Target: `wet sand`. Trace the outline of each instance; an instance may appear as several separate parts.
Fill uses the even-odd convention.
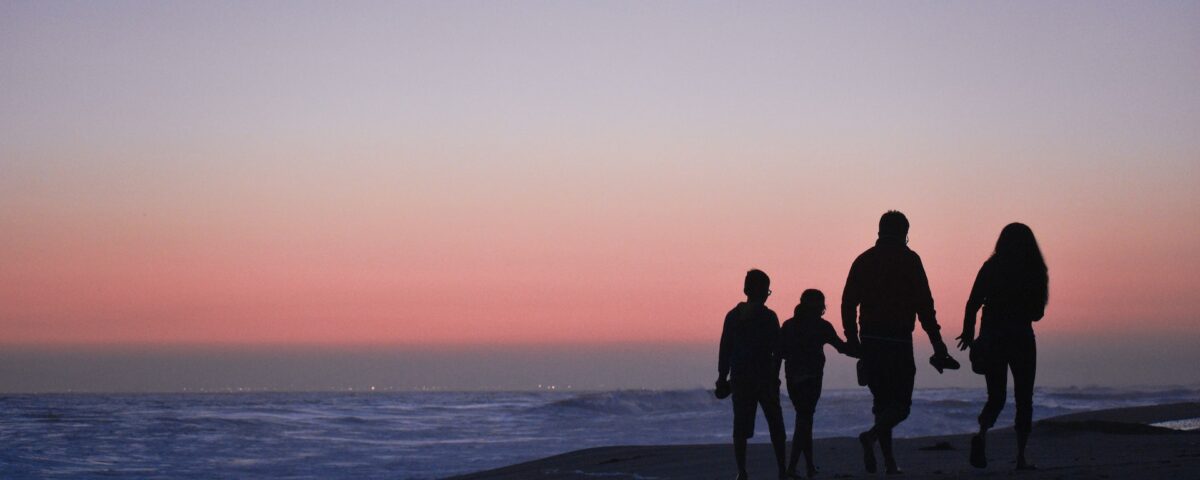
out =
[[[977,469],[968,465],[969,435],[959,435],[896,439],[896,456],[904,474],[898,478],[924,479],[932,478],[1115,479],[1169,478],[1174,479],[1200,479],[1200,432],[1174,430],[1150,425],[1154,423],[1200,418],[1200,402],[1079,413],[1042,420],[1035,425],[1027,455],[1038,471],[1014,471],[1015,435],[1011,428],[993,430],[988,437],[988,468]],[[734,479],[736,473],[731,444],[708,445],[618,446],[585,449],[507,467],[455,477],[462,480],[571,479]],[[885,475],[865,473],[858,441],[852,438],[817,439],[814,446],[819,471],[816,478],[850,478]],[[751,479],[775,479],[777,475],[769,444],[751,444],[748,454]]]

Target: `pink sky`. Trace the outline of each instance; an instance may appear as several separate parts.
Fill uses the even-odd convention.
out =
[[[328,12],[306,5],[280,14],[252,5],[194,5],[124,4],[118,8],[8,3],[0,10],[0,310],[0,344],[481,344],[659,342],[715,343],[724,312],[738,300],[745,269],[762,267],[774,280],[770,305],[786,319],[803,288],[821,288],[836,306],[850,261],[873,242],[879,213],[900,208],[912,220],[911,245],[924,258],[947,339],[957,335],[968,288],[1003,225],[1014,220],[1029,223],[1040,239],[1051,273],[1051,305],[1039,331],[1048,335],[1200,332],[1200,95],[1200,39],[1197,6],[1109,6],[1092,4],[960,6],[928,11],[884,4],[862,11],[846,8],[696,6],[685,11],[635,4],[609,9],[580,5],[465,9],[439,4]]]

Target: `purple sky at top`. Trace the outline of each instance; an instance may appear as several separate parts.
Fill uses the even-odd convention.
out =
[[[809,3],[595,2],[6,2],[0,5],[0,325],[0,344],[364,343],[477,344],[716,341],[721,314],[738,299],[744,269],[762,267],[776,280],[772,305],[785,318],[804,287],[822,288],[835,305],[852,257],[871,244],[879,213],[903,209],[913,222],[912,245],[925,258],[948,337],[956,336],[966,291],[1004,224],[1020,220],[1033,226],[1051,263],[1052,295],[1045,335],[1118,334],[1133,325],[1155,334],[1200,333],[1200,252],[1200,6],[1193,2]]]

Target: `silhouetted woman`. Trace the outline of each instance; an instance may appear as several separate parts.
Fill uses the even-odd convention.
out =
[[[1008,370],[1012,372],[1016,410],[1015,427],[1018,442],[1017,469],[1033,469],[1025,457],[1025,449],[1031,428],[1033,391],[1036,367],[1036,346],[1032,323],[1042,318],[1048,298],[1048,275],[1047,268],[1033,233],[1029,227],[1020,223],[1011,223],[1002,230],[992,255],[981,267],[967,302],[962,335],[958,337],[960,349],[972,348],[973,370],[986,376],[987,401],[978,419],[980,430],[972,439],[970,461],[973,466],[983,468],[987,463],[985,451],[987,429],[992,428],[1005,403]],[[976,315],[982,305],[983,311],[979,338],[975,337]]]

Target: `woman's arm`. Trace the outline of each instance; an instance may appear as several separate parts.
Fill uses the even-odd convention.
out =
[[[957,339],[960,350],[965,350],[971,346],[975,337],[975,327],[977,315],[980,309],[986,301],[986,292],[988,289],[989,274],[989,263],[985,262],[978,273],[974,283],[966,305],[964,316],[962,333]]]

